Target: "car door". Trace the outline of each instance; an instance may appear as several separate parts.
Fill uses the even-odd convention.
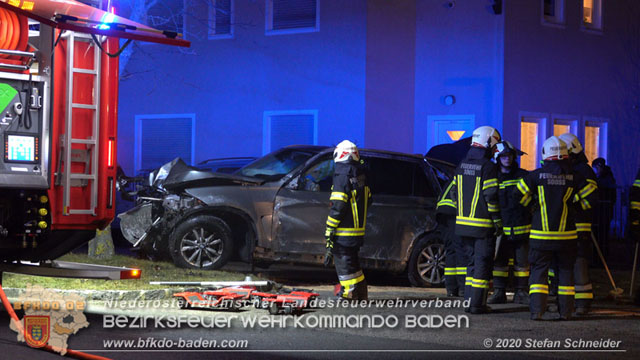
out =
[[[370,267],[385,268],[393,267],[405,259],[410,244],[420,233],[435,226],[434,216],[438,184],[426,174],[422,159],[410,157],[405,158],[383,153],[361,152],[367,171],[367,180],[373,195],[373,201],[368,211],[364,244],[360,254],[363,259],[371,260]],[[278,193],[274,204],[273,235],[275,240],[273,250],[286,253],[322,255],[325,251],[324,233],[329,207],[329,199],[332,182],[333,162],[329,154],[305,168],[300,175],[284,186]]]
[[[273,250],[281,252],[320,255],[325,253],[324,231],[329,210],[329,200],[334,169],[334,163],[330,154],[326,154],[304,168],[300,174],[280,189],[275,199],[273,217]]]
[[[380,264],[374,267],[397,267],[408,255],[408,249],[415,238],[435,225],[434,217],[437,191],[425,172],[425,167],[419,158],[407,157],[385,154],[365,154],[365,161],[368,169],[367,178],[373,197],[373,201],[368,213],[364,243],[360,253],[360,257],[376,265],[379,261],[390,262],[386,265]]]

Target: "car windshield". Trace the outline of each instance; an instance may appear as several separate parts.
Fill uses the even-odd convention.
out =
[[[244,176],[255,177],[272,181],[278,180],[299,166],[303,164],[313,156],[315,155],[315,152],[307,150],[284,148],[269,154],[253,162],[238,170],[235,174]]]

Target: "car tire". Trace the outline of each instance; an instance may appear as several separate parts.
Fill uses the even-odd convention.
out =
[[[410,258],[408,268],[408,278],[412,286],[419,287],[434,287],[444,285],[444,271],[446,258],[443,239],[436,233],[422,238],[418,240],[413,249]]]
[[[187,268],[210,269],[218,269],[227,263],[231,256],[233,249],[233,242],[230,228],[222,219],[213,216],[201,215],[186,220],[176,227],[169,240],[169,251],[174,263],[179,267]]]

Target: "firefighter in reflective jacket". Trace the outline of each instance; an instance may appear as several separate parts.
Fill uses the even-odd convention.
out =
[[[635,238],[636,243],[639,239],[640,233],[640,168],[630,190],[630,212],[629,219],[631,226],[632,233]]]
[[[527,207],[532,202],[533,212],[532,226],[530,234],[530,248],[529,261],[531,265],[531,272],[529,284],[531,320],[541,320],[547,305],[548,289],[548,271],[551,263],[554,258],[558,265],[558,309],[561,319],[570,319],[573,311],[575,293],[573,271],[576,256],[577,236],[575,222],[576,209],[581,206],[588,206],[588,196],[584,197],[588,184],[580,174],[573,171],[568,160],[568,151],[566,143],[557,137],[553,136],[544,141],[542,150],[543,166],[521,179],[517,186],[522,195],[520,202]]]
[[[636,253],[638,250],[638,243],[640,240],[640,168],[632,185],[630,191],[630,206],[629,219],[631,236],[635,240],[636,244]],[[640,305],[640,288],[639,286],[635,293],[635,303]]]
[[[346,140],[338,144],[333,154],[335,165],[332,191],[330,197],[330,211],[327,219],[325,235],[327,251],[325,259],[325,266],[328,266],[333,258],[340,285],[337,289],[336,295],[344,299],[367,300],[367,285],[358,258],[358,252],[363,243],[366,223],[367,209],[371,202],[371,194],[366,182],[365,172],[357,148],[352,142]]]
[[[438,224],[442,227],[445,246],[445,267],[444,271],[445,279],[445,285],[447,292],[447,296],[454,297],[463,297],[465,285],[466,267],[468,260],[465,255],[460,237],[455,234],[456,206],[456,202],[451,196],[451,189],[454,185],[453,181],[448,183],[439,199],[436,209],[436,215]]]
[[[489,304],[507,303],[506,290],[509,273],[510,258],[514,260],[515,293],[514,298],[514,303],[529,304],[528,284],[529,274],[528,251],[528,240],[531,227],[531,216],[530,211],[519,203],[521,196],[516,186],[520,179],[529,173],[518,166],[516,156],[524,154],[507,141],[501,141],[496,147],[495,159],[499,167],[498,179],[499,183],[499,198],[500,212],[503,223],[504,234],[499,246],[493,269],[493,281],[494,293],[488,300]]]
[[[465,298],[470,300],[470,307],[466,310],[474,314],[485,313],[491,311],[486,305],[486,301],[493,263],[496,236],[503,234],[498,199],[498,190],[497,167],[491,160],[495,146],[501,139],[497,130],[489,126],[483,126],[474,130],[472,137],[472,143],[465,159],[456,167],[452,197],[457,198],[456,235],[461,237],[466,254],[469,260],[465,284]]]
[[[591,304],[593,297],[593,290],[589,274],[589,260],[592,250],[592,236],[591,229],[593,214],[590,202],[586,201],[577,209],[576,218],[576,229],[578,235],[576,261],[574,267],[575,289],[575,309],[576,315],[586,315],[590,310]],[[596,192],[597,188],[596,176],[585,155],[581,144],[576,136],[570,133],[566,133],[559,136],[567,145],[570,159],[574,172],[578,173],[587,180],[588,186],[579,196],[585,198],[590,197],[597,198]]]

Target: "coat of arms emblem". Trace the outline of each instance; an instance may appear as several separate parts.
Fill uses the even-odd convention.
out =
[[[46,345],[49,339],[50,333],[50,317],[41,315],[25,315],[23,321],[24,319],[24,336],[27,344],[33,347],[42,347]]]

